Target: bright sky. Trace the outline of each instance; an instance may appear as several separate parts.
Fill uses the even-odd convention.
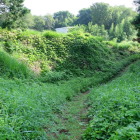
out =
[[[116,5],[126,5],[124,6],[133,8],[135,7],[133,3],[133,0],[25,0],[24,5],[32,11],[30,12],[34,15],[39,15],[52,14],[56,12],[61,11],[67,10],[72,13],[76,15],[77,14],[79,13],[77,12],[83,8],[87,8],[90,7],[93,3],[100,2],[108,3],[113,6]]]

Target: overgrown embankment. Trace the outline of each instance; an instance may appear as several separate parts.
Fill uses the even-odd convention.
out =
[[[140,47],[138,43],[131,42],[127,42],[117,43],[109,41],[109,42],[104,41],[101,37],[93,37],[92,35],[84,33],[77,33],[64,35],[49,31],[43,32],[43,33],[32,31],[23,31],[25,32],[15,30],[11,31],[1,29],[0,43],[1,48],[14,57],[23,62],[27,64],[36,74],[41,75],[40,81],[49,82],[56,82],[56,81],[69,79],[72,77],[79,76],[88,77],[92,76],[95,72],[105,72],[111,69],[115,69],[116,62],[120,61],[136,53],[140,52]]]
[[[94,139],[101,140],[117,140],[132,139],[139,140],[140,138],[140,133],[139,131],[140,127],[139,123],[140,117],[139,115],[140,111],[139,107],[140,95],[139,97],[140,89],[140,61],[137,61],[136,63],[130,66],[126,73],[125,73],[120,77],[110,82],[99,87],[94,88],[91,92],[90,95],[89,102],[90,108],[89,113],[89,117],[91,120],[83,138],[85,140],[90,140]]]
[[[139,51],[139,44],[130,42],[130,46],[123,44],[117,44],[113,45],[112,42],[105,42],[100,38],[91,36],[90,34],[74,34],[62,35],[51,32],[46,32],[42,33],[27,31],[23,32],[19,31],[13,31],[1,30],[0,41],[1,48],[9,54],[3,53],[6,59],[1,59],[0,65],[1,63],[0,93],[1,97],[0,102],[0,123],[2,124],[0,128],[0,136],[3,140],[8,139],[47,139],[46,132],[49,126],[54,124],[57,114],[62,114],[62,108],[66,102],[71,100],[77,93],[86,91],[90,87],[100,84],[107,81],[115,75],[126,66],[140,57],[138,53]],[[31,71],[34,71],[35,75],[31,75]],[[31,68],[29,73],[28,68]],[[16,61],[13,57],[17,59]]]

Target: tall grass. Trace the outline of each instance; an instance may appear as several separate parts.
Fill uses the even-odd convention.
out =
[[[25,78],[29,77],[30,73],[30,71],[24,63],[18,61],[12,57],[7,53],[1,50],[0,51],[0,74],[1,76],[5,76],[11,78],[15,78],[13,77],[20,78]]]

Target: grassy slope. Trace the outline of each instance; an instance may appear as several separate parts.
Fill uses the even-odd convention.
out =
[[[90,36],[89,38],[86,36],[77,35],[75,40],[74,36],[66,38],[64,37],[64,42],[60,42],[63,40],[56,39],[56,43],[54,40],[49,40],[39,35],[35,36],[30,36],[30,31],[28,35],[25,31],[25,34],[15,31],[15,34],[8,31],[3,31],[2,41],[1,43],[3,48],[13,55],[16,53],[19,55],[26,55],[30,62],[30,63],[35,62],[45,61],[45,66],[42,68],[46,71],[46,65],[51,62],[52,63],[62,62],[61,68],[60,69],[64,70],[67,68],[73,72],[72,74],[79,72],[80,77],[73,78],[67,81],[59,81],[63,79],[63,74],[61,79],[60,75],[61,73],[52,73],[48,76],[43,78],[49,77],[50,81],[54,81],[58,80],[59,82],[53,84],[47,83],[43,83],[35,79],[24,79],[21,74],[26,75],[27,70],[23,64],[22,70],[20,64],[9,56],[5,55],[8,61],[3,63],[2,57],[0,63],[4,69],[0,80],[0,124],[0,136],[3,140],[8,139],[46,139],[46,134],[48,130],[48,126],[56,124],[55,120],[58,113],[62,114],[62,109],[66,102],[71,100],[73,96],[77,95],[77,93],[86,91],[90,87],[95,86],[102,83],[107,81],[111,78],[115,76],[121,70],[126,66],[137,59],[138,59],[139,55],[131,56],[123,53],[130,53],[122,47],[121,49],[115,48],[115,53],[108,47],[103,43],[97,40]],[[68,61],[63,62],[63,53],[67,57],[67,53],[71,51],[69,55]],[[6,80],[2,78],[4,73],[8,78],[13,78],[13,80]],[[78,68],[74,61],[80,62]],[[85,57],[85,50],[88,48],[87,53]],[[82,68],[85,68],[85,71],[82,71]],[[52,38],[52,34],[48,36]],[[23,79],[15,79],[19,77]],[[88,75],[85,75],[90,72],[92,72]],[[92,70],[88,68],[93,67]],[[81,76],[83,72],[84,76]],[[48,63],[48,58],[50,59]],[[119,50],[119,53],[116,52]],[[130,56],[126,58],[126,56]],[[21,71],[21,73],[17,73]],[[8,75],[10,72],[10,76]]]
[[[43,76],[42,80],[46,82],[63,80],[67,78],[78,76],[91,76],[97,71],[107,71],[110,67],[113,68],[115,61],[119,61],[139,51],[140,46],[138,43],[130,42],[123,42],[119,44],[112,42],[106,42],[99,38],[91,36],[90,34],[78,33],[80,34],[70,34],[64,35],[58,34],[54,32],[44,32],[43,34],[34,32],[28,30],[23,32],[21,31],[11,31],[0,29],[1,34],[0,39],[0,47],[2,48],[11,55],[15,57],[19,60],[25,62],[34,71],[38,74],[40,74]],[[52,72],[48,74],[49,70]]]
[[[118,64],[115,69],[106,73],[98,73],[92,77],[88,78],[75,78],[58,85],[54,84],[44,84],[40,82],[36,82],[29,80],[19,80],[21,79],[13,80],[5,80],[1,78],[0,81],[0,97],[1,95],[0,102],[0,110],[1,114],[0,119],[1,124],[0,131],[0,136],[3,140],[8,139],[36,139],[34,138],[42,139],[46,139],[46,131],[50,125],[54,125],[56,117],[56,115],[60,113],[61,115],[61,111],[63,106],[67,101],[67,100],[71,100],[71,97],[75,95],[81,91],[83,91],[87,90],[87,87],[101,83],[106,81],[116,74],[122,68],[127,64],[131,62],[127,60],[122,63],[118,63]]]
[[[97,139],[103,140],[107,139],[112,140],[139,140],[140,138],[140,121],[139,123],[140,117],[140,105],[139,107],[140,101],[140,61],[139,61],[134,64],[130,66],[126,73],[120,77],[106,84],[99,87],[93,89],[90,94],[90,106],[91,104],[90,114],[89,114],[91,119],[90,124],[86,131],[85,135],[83,139],[88,140],[95,140],[93,139],[99,140]]]

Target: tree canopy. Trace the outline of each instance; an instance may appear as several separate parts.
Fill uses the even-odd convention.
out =
[[[136,18],[137,13],[130,8],[127,8],[123,6],[110,6],[109,4],[103,3],[95,3],[88,8],[81,9],[76,17],[75,15],[74,15],[68,11],[59,11],[55,13],[52,15],[48,14],[44,16],[35,16],[30,14],[28,9],[23,6],[23,4],[24,0],[0,0],[0,26],[3,28],[22,28],[20,27],[28,28],[40,31],[47,30],[53,30],[56,28],[71,26],[75,25],[77,26],[79,25],[78,29],[82,31],[90,33],[95,36],[100,36],[105,38],[106,39],[115,39],[120,42],[121,41],[125,39],[132,39],[136,34],[136,32],[132,26],[131,23],[134,17],[136,17],[133,23],[138,30],[140,35],[140,18],[139,14]],[[140,0],[135,0],[135,2],[137,6],[138,13],[140,13]],[[77,32],[77,28],[76,26],[76,30]]]
[[[134,22],[132,22],[135,27],[138,31],[138,35],[140,38],[140,0],[135,0],[134,3],[136,4],[137,8],[138,15],[136,17],[133,21]]]
[[[74,15],[72,14],[68,11],[60,11],[55,13],[54,14],[55,24],[55,28],[63,27],[72,25],[72,24],[74,20]]]
[[[21,18],[26,15],[29,11],[28,9],[23,6],[23,4],[24,0],[0,0],[0,25],[4,28],[14,28],[20,26],[22,25],[20,24],[24,21],[21,21]]]
[[[90,23],[92,18],[91,15],[91,9],[89,8],[85,9],[87,8],[82,9],[80,10],[78,15],[77,16],[77,20],[76,18],[75,24],[81,24],[88,25],[89,21]]]

